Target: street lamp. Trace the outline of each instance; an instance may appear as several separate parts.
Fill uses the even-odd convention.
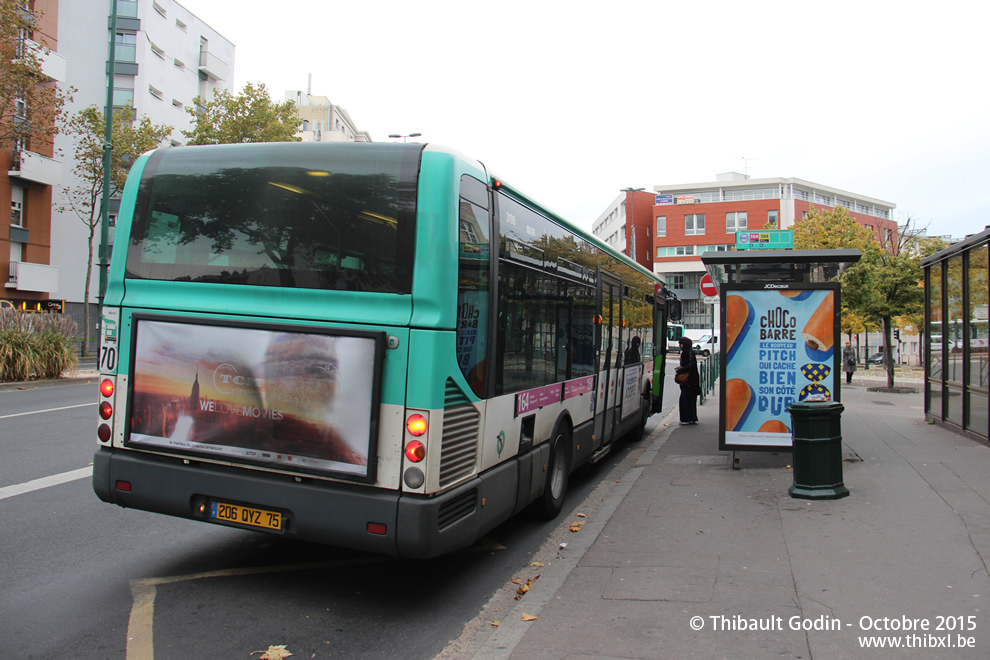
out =
[[[416,132],[418,133],[412,133],[404,135],[396,134],[390,134],[388,137],[393,139],[402,138],[404,143],[407,141],[407,138],[415,137],[419,137],[423,134]]]
[[[635,221],[635,199],[630,193],[634,194],[637,192],[645,190],[644,188],[637,188],[627,187],[620,190],[627,193],[627,207],[629,207],[631,202],[632,213],[631,216],[631,227],[629,231],[632,239],[629,242],[631,247],[627,251],[627,256],[631,256],[632,260],[636,260],[636,244]]]

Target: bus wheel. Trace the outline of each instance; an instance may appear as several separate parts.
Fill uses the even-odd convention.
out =
[[[652,391],[647,390],[641,398],[641,411],[639,424],[637,425],[634,436],[637,440],[643,437],[648,420],[648,419],[652,413]]]
[[[569,480],[569,453],[571,442],[570,429],[562,425],[552,441],[548,463],[545,487],[542,495],[534,504],[534,508],[537,514],[547,519],[551,519],[557,516],[562,507]]]

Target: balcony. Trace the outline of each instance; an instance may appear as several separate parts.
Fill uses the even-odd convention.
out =
[[[6,289],[14,289],[22,291],[43,292],[47,293],[58,290],[58,267],[42,264],[10,261],[9,277],[6,285]]]
[[[61,161],[26,150],[21,150],[14,153],[12,165],[7,174],[12,177],[18,177],[24,180],[51,186],[58,185],[61,181]]]
[[[66,81],[66,58],[54,51],[48,50],[47,54],[38,43],[26,38],[24,42],[25,47],[33,52],[40,62],[42,74],[49,79],[62,83]]]
[[[216,81],[216,80],[223,81],[227,80],[229,75],[228,65],[214,55],[204,50],[200,52],[199,71],[206,74],[211,80]]]

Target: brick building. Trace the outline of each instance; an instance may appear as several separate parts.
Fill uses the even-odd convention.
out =
[[[698,287],[705,270],[700,258],[704,252],[734,249],[736,231],[757,230],[770,226],[780,229],[789,229],[813,207],[826,209],[843,206],[856,221],[876,232],[879,238],[892,237],[898,229],[893,217],[895,204],[795,178],[775,178],[753,179],[738,173],[719,174],[714,182],[655,186],[655,204],[652,209],[652,260],[643,264],[651,268],[666,281],[669,288],[683,301],[682,310],[684,324],[690,328],[705,328],[711,325],[711,306],[704,304]]]
[[[42,136],[34,136],[0,145],[0,157],[7,166],[0,175],[0,203],[9,200],[11,211],[10,231],[2,236],[4,245],[0,245],[0,265],[7,273],[4,291],[0,296],[5,302],[4,306],[10,305],[33,310],[48,310],[49,292],[58,288],[58,269],[51,265],[51,211],[54,188],[63,180],[63,164],[55,158],[53,139]],[[22,36],[17,48],[33,48],[40,57],[43,76],[38,85],[63,84],[66,80],[66,59],[58,53],[58,0],[37,0],[24,8],[35,15],[34,30]],[[38,43],[44,43],[51,52],[38,49]]]

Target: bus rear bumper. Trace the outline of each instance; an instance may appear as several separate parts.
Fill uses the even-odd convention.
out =
[[[494,495],[516,485],[515,461],[441,495],[430,498],[402,494],[397,491],[306,478],[298,483],[293,476],[204,463],[125,450],[101,449],[94,454],[93,490],[101,500],[121,506],[216,524],[208,515],[210,502],[217,501],[282,513],[285,520],[281,532],[238,525],[232,526],[335,546],[390,555],[423,558],[433,557],[471,545],[480,535],[512,514],[512,503]]]

